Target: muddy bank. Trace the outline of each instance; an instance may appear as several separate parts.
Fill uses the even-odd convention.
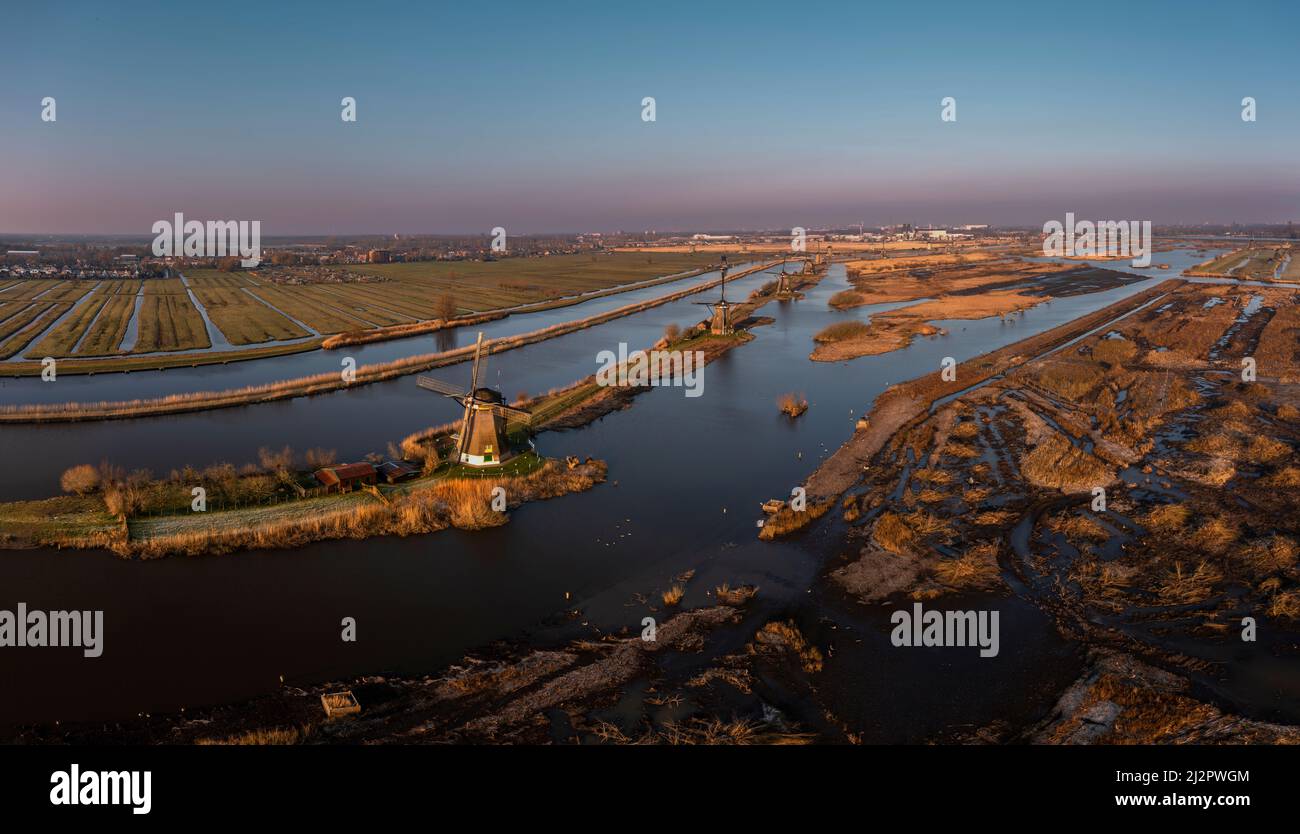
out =
[[[860,420],[855,434],[809,476],[805,484],[809,506],[819,506],[835,501],[856,483],[869,467],[870,460],[901,428],[922,415],[941,399],[996,377],[1042,353],[1053,350],[1113,320],[1133,312],[1182,285],[1182,281],[1172,279],[1102,309],[1027,339],[962,363],[955,380],[945,381],[939,371],[890,387],[877,397],[866,418]],[[814,519],[786,508],[778,513],[760,533],[765,539],[800,529]]]
[[[1300,410],[1293,387],[1206,373],[1202,364],[1178,372],[1144,362],[1156,342],[1195,360],[1248,343],[1223,334],[1242,323],[1236,314],[1214,314],[1220,289],[1188,286],[1060,350],[1033,356],[909,419],[883,442],[839,505],[849,555],[827,572],[826,583],[865,605],[962,598],[976,592],[1000,594],[1041,610],[1064,639],[1091,648],[1106,647],[1157,667],[1179,683],[1179,696],[1207,706],[1170,711],[1215,717],[1212,709],[1258,722],[1300,723],[1300,675],[1293,661],[1300,622],[1300,514],[1292,484],[1300,483]],[[1235,729],[1239,741],[1254,731],[1248,721]],[[1059,741],[1078,740],[1062,729]]]
[[[743,621],[742,608],[721,604],[663,617],[648,640],[640,634],[608,635],[547,648],[503,644],[470,656],[435,675],[418,678],[367,677],[310,688],[284,687],[279,693],[247,703],[109,725],[83,725],[21,729],[8,739],[12,743],[74,744],[88,741],[136,744],[503,743],[597,743],[639,740],[684,743],[752,743],[809,739],[763,708],[751,685],[751,665],[786,660],[801,670],[799,655],[788,643],[795,633],[778,627],[732,659],[697,669],[681,667],[682,659],[707,658],[706,647]],[[328,721],[322,707],[322,694],[350,690],[362,707],[358,715]],[[682,709],[688,697],[702,706]],[[708,713],[725,711],[729,718],[706,717]]]

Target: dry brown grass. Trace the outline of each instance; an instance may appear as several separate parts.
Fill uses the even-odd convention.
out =
[[[1037,486],[1060,489],[1067,492],[1090,491],[1093,487],[1106,485],[1115,479],[1110,466],[1099,458],[1075,446],[1059,433],[1052,432],[1021,458],[1021,471],[1026,480]]]
[[[256,729],[241,734],[222,737],[197,738],[194,743],[201,746],[243,746],[252,745],[261,746],[302,744],[311,737],[314,728],[308,726],[298,727]]]
[[[768,517],[760,531],[759,539],[770,540],[799,531],[823,515],[835,505],[835,498],[810,503],[803,511],[795,511],[787,505],[776,513]]]
[[[715,588],[715,596],[721,602],[732,605],[740,605],[746,603],[758,593],[758,587],[751,585],[741,585],[734,588],[730,587],[729,583],[723,583]]]
[[[820,672],[823,667],[823,655],[817,647],[809,644],[795,624],[791,621],[772,621],[763,626],[754,638],[758,644],[789,650],[797,656],[804,671],[810,673]]]
[[[1168,504],[1154,508],[1140,517],[1139,522],[1148,532],[1157,533],[1170,533],[1177,532],[1183,529],[1191,516],[1191,509],[1185,505],[1177,504]]]
[[[944,454],[952,456],[959,459],[968,460],[980,456],[979,450],[972,446],[967,444],[955,442],[949,442],[943,448]]]
[[[867,335],[871,329],[868,324],[858,321],[842,321],[830,325],[819,332],[813,337],[815,342],[822,343],[838,342],[860,337]]]
[[[1261,484],[1266,487],[1273,488],[1287,488],[1300,487],[1300,467],[1292,466],[1286,466],[1260,480]]]
[[[915,539],[915,535],[911,529],[904,521],[902,517],[891,511],[885,511],[877,519],[873,527],[872,537],[880,546],[894,553],[901,554],[907,551],[912,545]]]
[[[979,425],[973,420],[969,420],[958,423],[954,426],[950,433],[951,437],[968,440],[978,436],[980,429]]]
[[[1291,456],[1293,450],[1288,444],[1263,435],[1255,435],[1251,440],[1245,454],[1249,460],[1256,463],[1273,464]]]
[[[1067,514],[1055,516],[1048,520],[1048,526],[1054,531],[1065,535],[1070,539],[1078,541],[1082,540],[1101,541],[1108,539],[1108,535],[1104,528],[1095,520],[1089,516],[1078,514]]]
[[[838,309],[844,309],[862,305],[867,298],[860,292],[851,289],[838,292],[831,296],[827,303],[833,308]]]
[[[1293,589],[1275,595],[1269,604],[1268,613],[1270,617],[1283,618],[1293,620],[1300,619],[1300,589]]]
[[[1174,569],[1165,576],[1156,589],[1162,601],[1177,604],[1189,604],[1205,601],[1213,592],[1214,586],[1224,578],[1221,570],[1206,561],[1200,561],[1193,570],[1187,570],[1181,562],[1175,564]]]
[[[1222,555],[1230,545],[1236,541],[1239,535],[1238,529],[1222,517],[1216,516],[1203,522],[1190,537],[1190,544],[1197,550],[1216,555]]]
[[[778,398],[778,406],[780,411],[792,418],[797,418],[807,411],[809,405],[807,400],[802,394],[790,393],[785,393]]]
[[[942,583],[957,588],[967,588],[986,587],[995,583],[999,576],[998,557],[999,546],[996,542],[986,541],[974,545],[958,558],[940,560],[935,567],[935,576]]]
[[[1084,399],[1104,378],[1103,368],[1096,362],[1072,358],[1054,358],[1042,361],[1036,369],[1030,369],[1026,371],[1038,385],[1068,401],[1078,401]]]
[[[912,478],[924,483],[935,484],[950,484],[953,480],[953,475],[945,469],[933,468],[916,469],[912,474]]]
[[[1112,366],[1121,365],[1129,361],[1136,355],[1137,347],[1133,342],[1122,338],[1099,338],[1092,348],[1092,358]]]
[[[613,723],[598,721],[591,732],[604,743],[636,745],[705,745],[709,746],[798,745],[811,744],[816,739],[813,734],[793,732],[779,729],[769,725],[746,720],[725,721],[718,718],[694,718],[687,722],[670,722],[657,729],[649,729],[637,737],[629,736]]]
[[[1252,541],[1246,548],[1245,557],[1259,573],[1265,574],[1293,570],[1297,564],[1297,556],[1300,551],[1294,541],[1287,537],[1279,535],[1274,535],[1268,538]]]

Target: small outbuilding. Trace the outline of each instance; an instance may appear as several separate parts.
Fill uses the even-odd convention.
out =
[[[378,474],[384,478],[388,484],[392,484],[415,477],[421,472],[417,467],[405,461],[398,461],[390,460],[384,462],[377,467]]]
[[[318,470],[314,474],[316,478],[324,487],[327,493],[349,492],[363,485],[374,485],[377,481],[378,473],[375,467],[369,463],[362,462],[324,467]]]

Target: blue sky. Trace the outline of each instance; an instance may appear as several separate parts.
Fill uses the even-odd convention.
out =
[[[261,219],[265,234],[377,232],[558,231],[782,227],[859,222],[1040,223],[1062,214],[1175,222],[1300,220],[1299,6],[1294,3],[921,3],[556,3],[552,4],[304,3],[133,4],[124,12],[99,3],[53,3],[8,10],[0,59],[0,232],[147,233],[154,220],[171,217]],[[358,122],[340,121],[341,97],[358,99]],[[957,122],[940,122],[940,99],[957,99]],[[1258,100],[1258,122],[1240,120],[1242,97]],[[40,121],[42,97],[56,97],[58,121]],[[640,120],[642,97],[657,98],[657,122]]]

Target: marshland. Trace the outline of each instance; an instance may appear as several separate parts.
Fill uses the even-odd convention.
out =
[[[921,294],[842,305],[861,286],[839,262],[798,301],[771,301],[758,312],[771,320],[707,366],[706,396],[688,399],[671,387],[642,392],[633,404],[573,430],[540,434],[539,453],[603,460],[606,481],[586,491],[512,510],[510,524],[472,532],[320,542],[293,549],[136,562],[93,551],[18,550],[4,554],[0,578],[36,605],[57,586],[62,607],[103,607],[110,642],[138,647],[90,669],[51,655],[34,685],[0,696],[23,738],[222,741],[275,736],[295,740],[886,741],[1066,739],[1084,723],[1059,701],[1072,690],[1148,723],[1111,722],[1113,739],[1164,728],[1171,699],[1186,699],[1178,732],[1200,732],[1219,713],[1242,717],[1238,733],[1285,738],[1269,721],[1296,722],[1282,698],[1299,683],[1285,664],[1295,566],[1291,530],[1275,523],[1286,495],[1262,494],[1291,477],[1295,403],[1269,367],[1287,360],[1290,299],[1282,290],[1251,307],[1254,289],[1161,285],[1170,272],[1087,277],[1091,292],[1070,295],[1050,265],[1015,270],[1014,280],[1049,297],[1011,317],[929,318],[937,332],[910,339],[890,353],[833,362],[809,362],[817,334],[944,294],[913,277]],[[333,448],[347,460],[455,416],[453,408],[416,390],[408,378],[280,402],[111,423],[9,426],[21,474],[3,487],[9,500],[53,496],[67,467],[106,458],[129,471],[255,459],[258,447]],[[488,381],[511,395],[561,388],[595,370],[595,355],[621,341],[649,347],[670,327],[698,322],[702,310],[687,298],[491,357]],[[995,607],[1003,613],[1003,653],[990,661],[949,651],[903,653],[888,646],[888,611],[916,599],[954,608]],[[759,504],[811,482],[845,440],[879,425],[884,442],[841,488],[821,494],[818,521],[790,535],[757,536]],[[881,393],[937,371],[947,355],[958,360],[958,381],[891,430]],[[1259,513],[1210,513],[1208,488],[1181,472],[1221,478],[1228,468],[1244,485],[1242,500],[1263,502]],[[982,367],[978,358],[1093,314],[1096,326]],[[360,718],[322,725],[318,695],[342,683],[363,703]],[[1091,518],[1072,491],[1104,478],[1116,517]],[[1231,642],[1234,616],[1250,609],[1271,635],[1254,645]],[[1261,389],[1233,383],[1244,350],[1257,357]],[[62,682],[73,679],[106,692],[90,712]],[[357,644],[340,644],[336,623],[355,616],[367,635]],[[1176,665],[1191,638],[1210,647],[1191,671]],[[738,301],[772,279],[771,270],[737,281]],[[1203,445],[1184,426],[1204,421],[1226,428]],[[773,406],[789,394],[809,407],[796,421]],[[1228,651],[1246,652],[1256,676],[1222,663]],[[645,616],[659,621],[657,646],[638,639]],[[1150,291],[1118,316],[1097,312]],[[1178,249],[1154,257],[1181,264],[1196,256]],[[1053,543],[1016,550],[1024,517],[1029,541]],[[1171,623],[1178,606],[1194,606],[1188,623]],[[48,723],[75,715],[83,724],[52,730]],[[256,656],[225,648],[255,639]],[[1193,546],[1206,555],[1194,563],[1179,554]],[[944,697],[959,680],[967,698]],[[1180,330],[1160,318],[1177,308]],[[1207,308],[1199,293],[1226,298]],[[1102,629],[1089,614],[1115,618]]]

